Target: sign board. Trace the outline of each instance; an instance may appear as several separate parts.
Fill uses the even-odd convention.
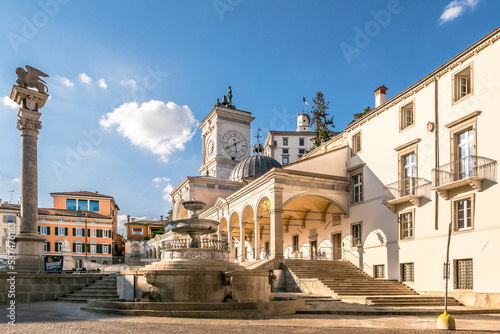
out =
[[[45,255],[44,264],[44,269],[45,273],[62,273],[63,267],[63,256],[62,256]]]

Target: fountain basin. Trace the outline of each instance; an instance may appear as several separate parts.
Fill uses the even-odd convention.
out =
[[[183,234],[195,235],[199,236],[200,235],[211,234],[216,233],[218,228],[219,222],[212,220],[197,218],[189,218],[187,219],[183,219],[177,220],[165,226],[165,232],[173,231],[174,233]]]

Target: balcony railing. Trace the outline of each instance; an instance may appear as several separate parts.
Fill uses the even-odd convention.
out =
[[[383,203],[392,202],[409,196],[430,197],[430,190],[431,182],[425,179],[421,178],[414,177],[410,177],[384,186],[383,197]]]
[[[433,187],[436,188],[442,187],[455,182],[468,179],[475,179],[481,181],[485,179],[496,181],[497,165],[496,161],[488,158],[477,156],[468,156],[441,166],[432,170]]]

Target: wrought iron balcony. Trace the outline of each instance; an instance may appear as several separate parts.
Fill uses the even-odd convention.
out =
[[[449,197],[448,192],[450,190],[465,186],[469,186],[476,190],[481,191],[483,190],[483,181],[486,180],[496,181],[497,165],[497,161],[488,158],[477,156],[468,156],[441,166],[432,170],[432,180],[433,189],[437,191],[443,198],[448,199]]]
[[[410,177],[384,186],[383,193],[383,204],[387,206],[391,211],[396,212],[398,204],[409,203],[420,207],[420,202],[423,197],[430,198],[430,192],[431,182],[422,178]]]

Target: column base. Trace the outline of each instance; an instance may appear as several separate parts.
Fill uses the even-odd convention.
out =
[[[36,233],[21,233],[15,238],[16,248],[16,257],[15,261],[9,270],[13,272],[17,272],[38,273],[43,271],[43,253],[44,255],[43,247],[43,243],[47,240]]]

